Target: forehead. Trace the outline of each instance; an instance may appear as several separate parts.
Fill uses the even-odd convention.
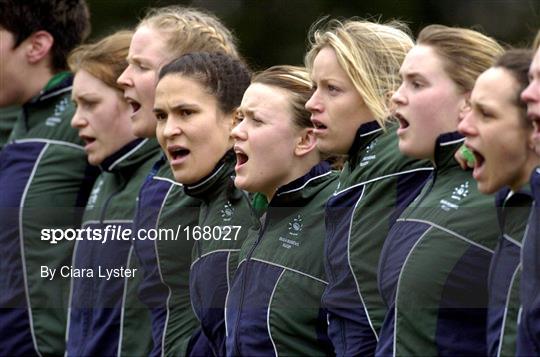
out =
[[[73,93],[77,94],[80,92],[104,90],[104,88],[109,87],[101,80],[85,70],[81,69],[76,72],[74,76],[73,85]]]
[[[168,74],[159,81],[156,88],[156,102],[171,101],[191,102],[195,101],[200,105],[210,104],[215,105],[217,101],[214,95],[210,94],[200,82],[191,77],[178,74]],[[178,104],[176,103],[168,103],[171,104]]]
[[[535,73],[540,76],[540,47],[539,47],[536,52],[533,58],[533,60],[531,64],[530,71],[532,74],[536,74]]]
[[[242,100],[241,107],[242,110],[248,110],[262,112],[269,115],[273,113],[287,111],[290,105],[290,98],[287,91],[281,88],[259,83],[252,83],[245,92]]]
[[[518,85],[516,80],[507,69],[499,67],[492,67],[481,74],[478,78],[473,89],[471,96],[473,100],[480,101],[485,101],[497,105],[511,103],[518,94]]]
[[[333,48],[327,46],[322,48],[316,56],[314,60],[313,65],[312,75],[316,76],[345,75],[345,72],[339,63],[335,52]]]
[[[165,58],[166,52],[166,39],[162,33],[151,27],[143,25],[137,29],[132,38],[129,50],[129,56],[140,56],[156,58]]]
[[[444,73],[444,63],[433,47],[425,45],[415,45],[407,54],[401,67],[400,72],[403,76],[412,73],[416,73],[426,75],[431,75]]]

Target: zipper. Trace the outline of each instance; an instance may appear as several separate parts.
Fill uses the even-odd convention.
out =
[[[235,330],[235,347],[235,355],[240,355],[240,350],[238,344],[238,336],[239,332],[238,328],[240,317],[243,307],[246,282],[248,279],[248,275],[249,271],[248,267],[252,254],[253,256],[254,251],[260,242],[265,231],[268,225],[268,210],[265,216],[265,220],[259,231],[258,237],[250,249],[246,256],[245,267],[245,274],[241,284],[240,297],[240,301],[238,306],[238,312],[234,326]]]

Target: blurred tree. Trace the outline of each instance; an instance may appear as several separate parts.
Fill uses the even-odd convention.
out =
[[[233,30],[239,39],[241,51],[251,65],[257,69],[276,64],[301,64],[306,47],[308,31],[312,23],[324,16],[345,18],[354,17],[385,20],[398,19],[406,22],[415,34],[423,27],[432,23],[470,27],[479,29],[505,43],[526,46],[540,27],[540,0],[381,0],[375,1],[315,0],[206,0],[88,0],[92,15],[93,29],[92,38],[97,38],[121,28],[134,26],[149,7],[162,6],[173,4],[187,5],[209,10],[221,18],[228,27]]]

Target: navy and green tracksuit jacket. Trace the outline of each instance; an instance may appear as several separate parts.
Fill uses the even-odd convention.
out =
[[[19,117],[20,113],[20,108],[16,106],[11,107],[6,107],[0,108],[0,151],[5,144],[6,144],[9,137],[18,117]]]
[[[376,122],[369,122],[360,127],[349,153],[349,158],[340,176],[339,187],[327,203],[326,212],[325,268],[328,284],[322,298],[322,304],[328,310],[329,335],[338,356],[362,355],[366,356],[374,354],[380,328],[386,310],[377,288],[377,269],[380,252],[388,231],[402,211],[415,197],[432,170],[428,163],[410,159],[400,154],[396,132],[396,125],[391,125],[385,133]]]
[[[519,295],[519,283],[521,272],[520,258],[521,252],[521,244],[524,234],[533,199],[528,186],[519,191],[513,193],[509,188],[505,188],[498,192],[496,199],[497,213],[501,234],[491,262],[489,273],[488,286],[489,301],[487,323],[488,356],[514,356],[516,352],[517,322],[520,304]]]
[[[463,143],[463,139],[457,132],[440,135],[435,146],[435,172],[415,201],[403,212],[389,233],[380,258],[378,279],[380,291],[388,309],[381,332],[377,350],[377,356],[407,356],[416,355],[435,356],[485,356],[487,352],[486,343],[486,320],[488,301],[487,287],[489,267],[499,233],[493,197],[480,194],[470,171],[461,170],[453,155]]]
[[[536,168],[531,175],[530,183],[534,201],[528,221],[527,229],[523,242],[521,257],[522,273],[520,283],[520,297],[522,306],[520,313],[518,325],[517,356],[536,356],[540,355],[540,213],[540,168]]]
[[[59,355],[64,353],[65,347],[64,339],[68,301],[69,279],[63,279],[57,273],[53,279],[41,274],[42,267],[53,269],[70,264],[74,242],[65,240],[54,244],[41,239],[42,230],[76,228],[80,227],[82,212],[98,171],[88,165],[82,142],[70,124],[74,110],[70,99],[72,75],[61,73],[52,78],[43,91],[25,104],[12,132],[9,142],[0,152],[0,356],[41,355]]]
[[[189,239],[195,239],[193,252],[190,276],[190,293],[193,309],[200,323],[200,331],[194,335],[190,348],[190,354],[196,356],[212,354],[221,356],[225,354],[225,319],[224,312],[226,297],[229,291],[238,263],[238,255],[241,247],[251,226],[257,224],[257,220],[252,211],[249,198],[246,193],[236,188],[231,177],[234,173],[235,155],[233,151],[229,151],[219,163],[210,175],[197,183],[184,187],[186,194],[202,201],[197,226],[191,228]],[[210,228],[210,234],[197,240],[196,231],[207,232]]]
[[[258,355],[300,355],[309,356],[333,354],[333,349],[328,339],[326,317],[322,310],[320,300],[327,282],[323,264],[324,224],[324,209],[327,200],[334,191],[337,184],[337,173],[330,171],[330,166],[325,162],[315,166],[305,175],[278,189],[271,201],[258,229],[252,229],[240,253],[240,262],[227,299],[226,319],[227,323],[227,355],[253,356]]]
[[[72,356],[92,356],[141,355],[147,353],[151,343],[149,315],[142,304],[138,305],[137,292],[137,284],[130,284],[131,289],[127,288],[127,280],[140,281],[142,273],[133,252],[133,241],[137,237],[129,235],[127,239],[112,239],[109,234],[108,240],[80,240],[76,242],[72,266],[76,269],[92,269],[93,277],[71,277],[70,309],[67,338],[67,355]],[[132,224],[139,190],[152,165],[159,157],[159,147],[155,139],[136,139],[109,157],[100,165],[104,171],[97,180],[89,198],[85,211],[82,228],[99,231],[104,237],[107,226],[119,229],[133,229]],[[99,276],[99,271],[103,272],[107,269],[118,269],[123,268],[137,269],[132,277],[115,277],[108,279]],[[135,335],[124,334],[121,328],[124,319],[131,321],[137,318],[139,334]]]
[[[151,240],[134,240],[134,249],[142,268],[143,278],[139,288],[139,297],[149,309],[151,314],[153,346],[150,356],[185,355],[191,337],[198,324],[192,309],[189,292],[189,274],[194,240],[187,240],[185,228],[197,225],[199,214],[200,201],[185,194],[183,186],[175,181],[166,158],[163,156],[154,166],[140,189],[137,212],[134,224],[135,230],[144,230],[157,229],[160,234],[169,229],[172,238]],[[124,324],[129,324],[131,333],[137,335],[139,327],[124,319]],[[127,325],[124,330],[128,330]]]

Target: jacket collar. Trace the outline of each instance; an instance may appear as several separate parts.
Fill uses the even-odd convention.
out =
[[[102,170],[108,172],[119,172],[132,166],[139,166],[142,162],[147,160],[154,156],[158,151],[159,146],[156,139],[135,139],[108,157],[99,165]]]
[[[357,131],[352,145],[348,153],[348,160],[352,169],[355,168],[358,163],[361,159],[363,155],[363,151],[369,144],[373,140],[383,133],[383,127],[382,129],[377,121],[371,121],[360,126]]]
[[[452,132],[450,133],[446,133],[439,136],[436,141],[435,148],[434,162],[436,170],[439,170],[447,168],[451,168],[459,166],[458,162],[454,159],[454,155],[457,150],[461,147],[464,141],[464,137],[457,132]]]
[[[36,103],[55,97],[60,94],[71,91],[72,87],[73,79],[73,75],[69,72],[61,72],[54,75],[40,92],[40,93],[30,99],[27,104],[32,104]]]
[[[184,185],[184,189],[187,194],[193,197],[198,198],[203,200],[215,195],[216,191],[219,191],[219,187],[226,187],[230,192],[234,192],[234,182],[230,179],[234,171],[234,166],[236,162],[236,156],[233,150],[228,150],[220,160],[210,174],[195,183],[188,185]]]
[[[269,205],[274,206],[291,205],[291,203],[299,198],[303,193],[303,189],[307,186],[316,184],[319,180],[324,178],[331,173],[331,168],[329,163],[324,160],[313,167],[304,175],[281,187],[277,190]]]

